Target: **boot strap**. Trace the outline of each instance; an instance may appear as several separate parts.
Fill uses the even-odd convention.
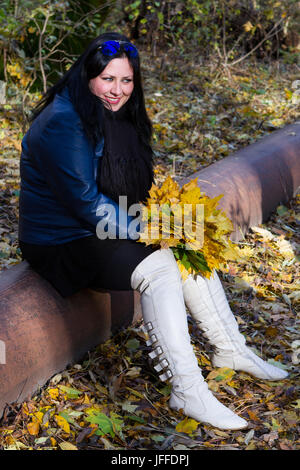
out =
[[[173,374],[170,369],[166,369],[170,366],[168,359],[163,358],[153,367],[157,372],[164,371],[163,373],[159,375],[160,380],[164,382],[172,378]],[[153,351],[148,354],[151,359],[155,359],[163,354],[163,349],[158,344]],[[152,333],[153,334],[149,334],[149,340],[145,341],[147,346],[151,346],[158,341],[156,334]],[[148,321],[143,329],[144,332],[147,333],[151,332],[154,328],[152,323]]]

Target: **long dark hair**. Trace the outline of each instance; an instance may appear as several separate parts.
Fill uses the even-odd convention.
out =
[[[132,95],[128,101],[127,106],[131,120],[137,131],[143,143],[148,147],[151,145],[152,125],[146,111],[141,77],[139,56],[131,58],[128,52],[121,50],[112,57],[103,55],[98,48],[104,42],[109,40],[124,41],[131,42],[126,36],[115,32],[109,32],[100,35],[91,42],[85,51],[70,68],[66,73],[55,85],[48,89],[34,110],[31,119],[34,120],[62,89],[67,86],[72,103],[75,109],[78,113],[81,119],[83,127],[90,141],[95,145],[100,139],[103,134],[103,105],[100,99],[91,92],[89,88],[89,80],[98,76],[112,59],[124,56],[126,55],[133,70],[133,75],[134,87]]]

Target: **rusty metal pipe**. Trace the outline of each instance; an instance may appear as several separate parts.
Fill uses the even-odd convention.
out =
[[[231,236],[232,241],[240,240],[247,232],[251,226],[255,226],[267,220],[271,213],[278,205],[287,203],[296,193],[300,185],[300,121],[277,131],[253,144],[238,151],[232,155],[227,157],[188,177],[179,181],[181,185],[192,179],[198,177],[198,185],[210,198],[221,194],[225,196],[219,201],[219,207],[223,209],[234,224],[234,231]]]
[[[62,298],[49,284],[30,268],[25,261],[0,273],[0,417],[6,404],[23,401],[46,383],[50,377],[81,359],[86,352],[107,339],[116,328],[130,324],[134,314],[137,319],[141,312],[138,294],[132,292],[94,291],[86,289],[66,299]],[[254,144],[200,171],[181,181],[182,184],[193,178],[198,177],[198,182],[202,190],[211,197],[221,194],[225,194],[219,203],[234,223],[235,229],[231,239],[238,240],[252,226],[265,221],[278,204],[287,202],[295,193],[300,184],[300,123],[296,123],[273,133]]]
[[[45,280],[29,267],[28,262],[24,261],[4,271],[0,274],[0,339],[2,347],[0,355],[0,417],[6,404],[23,401],[46,383],[49,378],[82,358],[85,353],[108,339],[113,331],[121,327],[128,326],[133,320],[133,316],[140,314],[139,296],[136,292],[124,291],[110,291],[85,289],[65,299]]]

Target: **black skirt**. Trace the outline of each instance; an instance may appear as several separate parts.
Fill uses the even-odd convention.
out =
[[[69,296],[84,288],[104,288],[114,290],[131,290],[130,280],[132,272],[141,261],[157,249],[152,246],[147,246],[142,243],[130,240],[110,239],[100,240],[95,234],[63,244],[53,246],[37,245],[25,243],[19,240],[19,244],[23,259],[27,260],[33,269],[50,282],[53,287],[64,297]]]

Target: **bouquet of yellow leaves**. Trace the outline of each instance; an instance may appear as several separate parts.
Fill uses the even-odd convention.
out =
[[[205,277],[209,278],[213,270],[227,265],[227,261],[239,259],[238,250],[228,237],[233,230],[233,224],[223,211],[216,208],[223,194],[211,199],[202,192],[197,184],[197,178],[187,183],[182,188],[169,176],[160,187],[153,184],[149,192],[149,197],[146,204],[142,206],[142,228],[139,241],[144,243],[172,249],[183,278],[187,279],[188,275],[200,273]]]

